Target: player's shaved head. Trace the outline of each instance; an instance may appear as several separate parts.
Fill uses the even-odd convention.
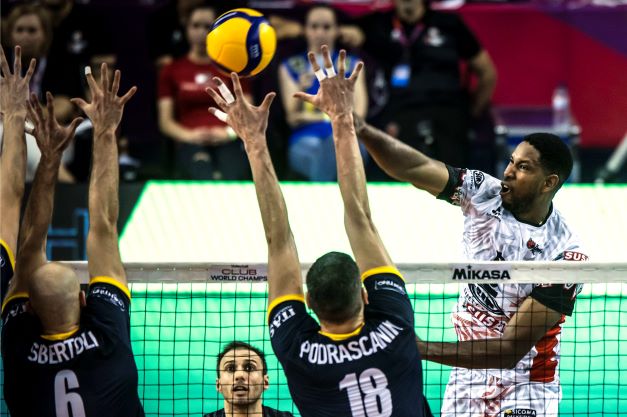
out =
[[[361,284],[358,267],[353,259],[347,254],[336,252],[329,252],[316,260],[309,270],[306,279],[309,307],[317,314],[320,319],[334,323],[342,323],[355,317],[364,305],[361,296]]]
[[[80,315],[80,285],[77,277],[73,270],[59,263],[52,262],[42,266],[35,271],[29,282],[29,296],[31,306],[41,322],[44,330],[56,329],[69,323],[78,323]]]

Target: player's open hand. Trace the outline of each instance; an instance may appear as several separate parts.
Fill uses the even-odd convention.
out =
[[[295,93],[293,97],[309,102],[332,118],[332,119],[339,116],[352,114],[353,108],[355,84],[360,73],[364,65],[362,61],[358,63],[350,77],[345,78],[346,66],[346,50],[341,50],[339,55],[337,73],[334,68],[329,49],[325,44],[321,47],[325,68],[324,72],[320,67],[313,52],[309,52],[308,57],[315,74],[320,82],[320,87],[316,95],[312,95],[301,92]]]
[[[213,99],[220,109],[213,107],[209,108],[209,112],[215,116],[220,120],[228,124],[244,142],[246,147],[260,143],[265,143],[265,133],[268,123],[269,109],[277,93],[271,92],[266,95],[261,105],[255,106],[248,102],[244,96],[239,78],[236,73],[232,73],[231,77],[233,85],[233,95],[226,85],[217,77],[213,79],[218,87],[219,92],[210,87],[205,90]]]
[[[6,57],[2,48],[0,48],[0,66],[2,74],[0,77],[0,110],[6,115],[17,112],[22,112],[25,117],[27,110],[27,103],[29,100],[29,82],[34,72],[36,64],[36,59],[31,59],[27,72],[22,77],[21,50],[20,46],[16,46],[14,52],[15,59],[12,72],[9,66]]]
[[[70,100],[79,107],[87,116],[91,120],[94,127],[95,137],[100,132],[110,129],[115,130],[120,123],[125,105],[137,91],[137,87],[133,86],[122,96],[118,96],[118,93],[120,85],[121,73],[118,69],[114,73],[113,82],[111,80],[107,64],[103,63],[101,67],[101,73],[100,82],[97,82],[92,75],[90,67],[86,67],[85,72],[90,91],[91,99],[91,103],[79,98],[74,98]]]
[[[35,94],[31,94],[30,100],[28,102],[28,116],[34,126],[32,134],[35,138],[43,158],[50,158],[60,161],[63,151],[68,147],[72,140],[76,129],[83,119],[79,117],[75,118],[68,126],[61,126],[58,122],[54,115],[54,99],[51,93],[47,91],[46,96],[46,110],[45,114]]]

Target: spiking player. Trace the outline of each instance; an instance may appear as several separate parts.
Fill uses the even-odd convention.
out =
[[[87,242],[88,267],[91,279],[88,297],[81,292],[77,277],[69,267],[46,260],[46,235],[51,218],[55,183],[62,152],[72,140],[79,118],[68,127],[59,126],[54,116],[53,96],[47,93],[47,111],[45,116],[34,94],[30,101],[29,117],[35,125],[34,135],[42,154],[24,216],[14,276],[2,309],[2,349],[5,398],[12,417],[51,416],[132,417],[145,415],[137,394],[138,374],[130,344],[129,313],[130,295],[119,254],[117,230],[118,202],[118,163],[115,131],[121,119],[124,105],[136,91],[135,86],[122,97],[117,96],[121,75],[117,70],[111,84],[107,68],[103,64],[101,82],[97,83],[91,74],[87,75],[92,102],[72,99],[92,121],[94,128],[93,158],[89,194],[90,227]],[[2,72],[7,75],[8,67],[2,55]]]
[[[511,285],[495,283],[491,284],[470,284],[462,287],[458,303],[452,315],[459,342],[455,343],[419,342],[420,351],[425,359],[453,366],[441,411],[443,417],[495,416],[512,415],[557,416],[561,394],[557,370],[561,327],[566,315],[572,315],[576,296],[581,289],[581,285]],[[569,149],[557,136],[545,133],[530,134],[514,149],[502,181],[479,171],[455,168],[429,158],[377,129],[358,121],[356,132],[378,164],[392,177],[407,182],[453,204],[460,206],[465,217],[463,241],[466,258],[473,260],[529,261],[540,260],[587,260],[578,240],[559,212],[553,208],[552,199],[570,174],[573,163]]]
[[[340,53],[337,76],[327,47],[322,47],[327,75],[319,66],[313,53],[309,54],[310,62],[321,82],[319,92],[314,96],[301,93],[297,96],[311,103],[329,115],[332,122],[337,158],[339,183],[345,209],[345,227],[356,261],[344,254],[333,252],[325,254],[313,264],[307,275],[307,303],[320,319],[320,325],[307,313],[297,252],[289,224],[286,207],[268,152],[265,135],[269,108],[275,93],[267,95],[260,107],[252,107],[243,97],[238,77],[233,73],[234,99],[224,85],[220,85],[224,99],[214,90],[208,91],[222,110],[210,109],[213,114],[224,119],[244,141],[251,166],[269,250],[268,272],[269,298],[268,317],[272,346],[286,374],[292,398],[303,417],[419,417],[430,415],[422,393],[422,371],[414,334],[413,310],[405,289],[404,281],[393,264],[372,221],[367,194],[363,164],[355,134],[352,115],[354,86],[363,64],[359,63],[350,78],[345,78],[345,50]],[[359,279],[360,270],[366,291]]]

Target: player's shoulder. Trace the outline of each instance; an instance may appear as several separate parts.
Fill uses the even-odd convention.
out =
[[[129,288],[124,284],[113,278],[104,276],[96,277],[90,279],[88,295],[88,303],[95,301],[102,301],[117,307],[122,310],[127,310],[131,299],[131,294]]]
[[[558,210],[553,207],[553,212],[550,216],[546,225],[546,234],[560,243],[560,247],[564,249],[564,250],[557,259],[570,260],[587,260],[588,256],[584,254],[585,252],[584,246],[579,235],[564,215]],[[574,252],[570,254],[567,254],[568,251]]]

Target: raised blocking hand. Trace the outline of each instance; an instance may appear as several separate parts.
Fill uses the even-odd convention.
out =
[[[75,118],[68,126],[61,126],[54,116],[54,99],[51,93],[47,91],[46,96],[46,115],[35,94],[31,94],[30,100],[28,103],[28,117],[32,121],[34,128],[32,133],[35,138],[43,159],[60,159],[64,151],[70,144],[77,127],[84,119],[80,117]]]
[[[15,60],[14,58],[13,73],[8,64],[6,57],[2,48],[0,48],[0,67],[2,74],[0,77],[0,110],[5,115],[21,111],[25,115],[27,111],[27,103],[29,100],[29,83],[35,69],[36,63],[36,59],[31,59],[27,72],[22,77],[21,50],[20,46],[16,46],[14,52]]]
[[[121,77],[121,72],[116,69],[112,83],[107,64],[103,63],[101,66],[101,73],[100,82],[96,82],[88,66],[85,72],[91,95],[91,103],[79,98],[74,98],[70,100],[79,107],[92,122],[94,127],[95,135],[105,130],[111,129],[115,130],[119,124],[122,118],[124,106],[137,91],[137,87],[134,86],[122,96],[118,96]]]
[[[294,97],[310,103],[325,113],[332,118],[342,115],[352,114],[354,105],[354,92],[357,79],[364,65],[362,61],[358,63],[350,77],[345,78],[346,68],[346,50],[341,50],[339,56],[337,74],[333,65],[329,49],[325,44],[321,47],[326,73],[321,69],[313,52],[308,52],[308,57],[315,74],[320,83],[320,87],[315,95],[307,94],[303,92],[294,93]]]
[[[238,75],[232,72],[231,76],[233,87],[234,96],[223,82],[217,76],[213,79],[221,93],[210,87],[205,90],[214,100],[220,109],[213,107],[209,108],[209,112],[229,125],[244,142],[247,147],[265,139],[265,132],[267,127],[270,107],[276,95],[274,92],[268,93],[265,97],[261,105],[255,106],[248,102],[244,95]]]

